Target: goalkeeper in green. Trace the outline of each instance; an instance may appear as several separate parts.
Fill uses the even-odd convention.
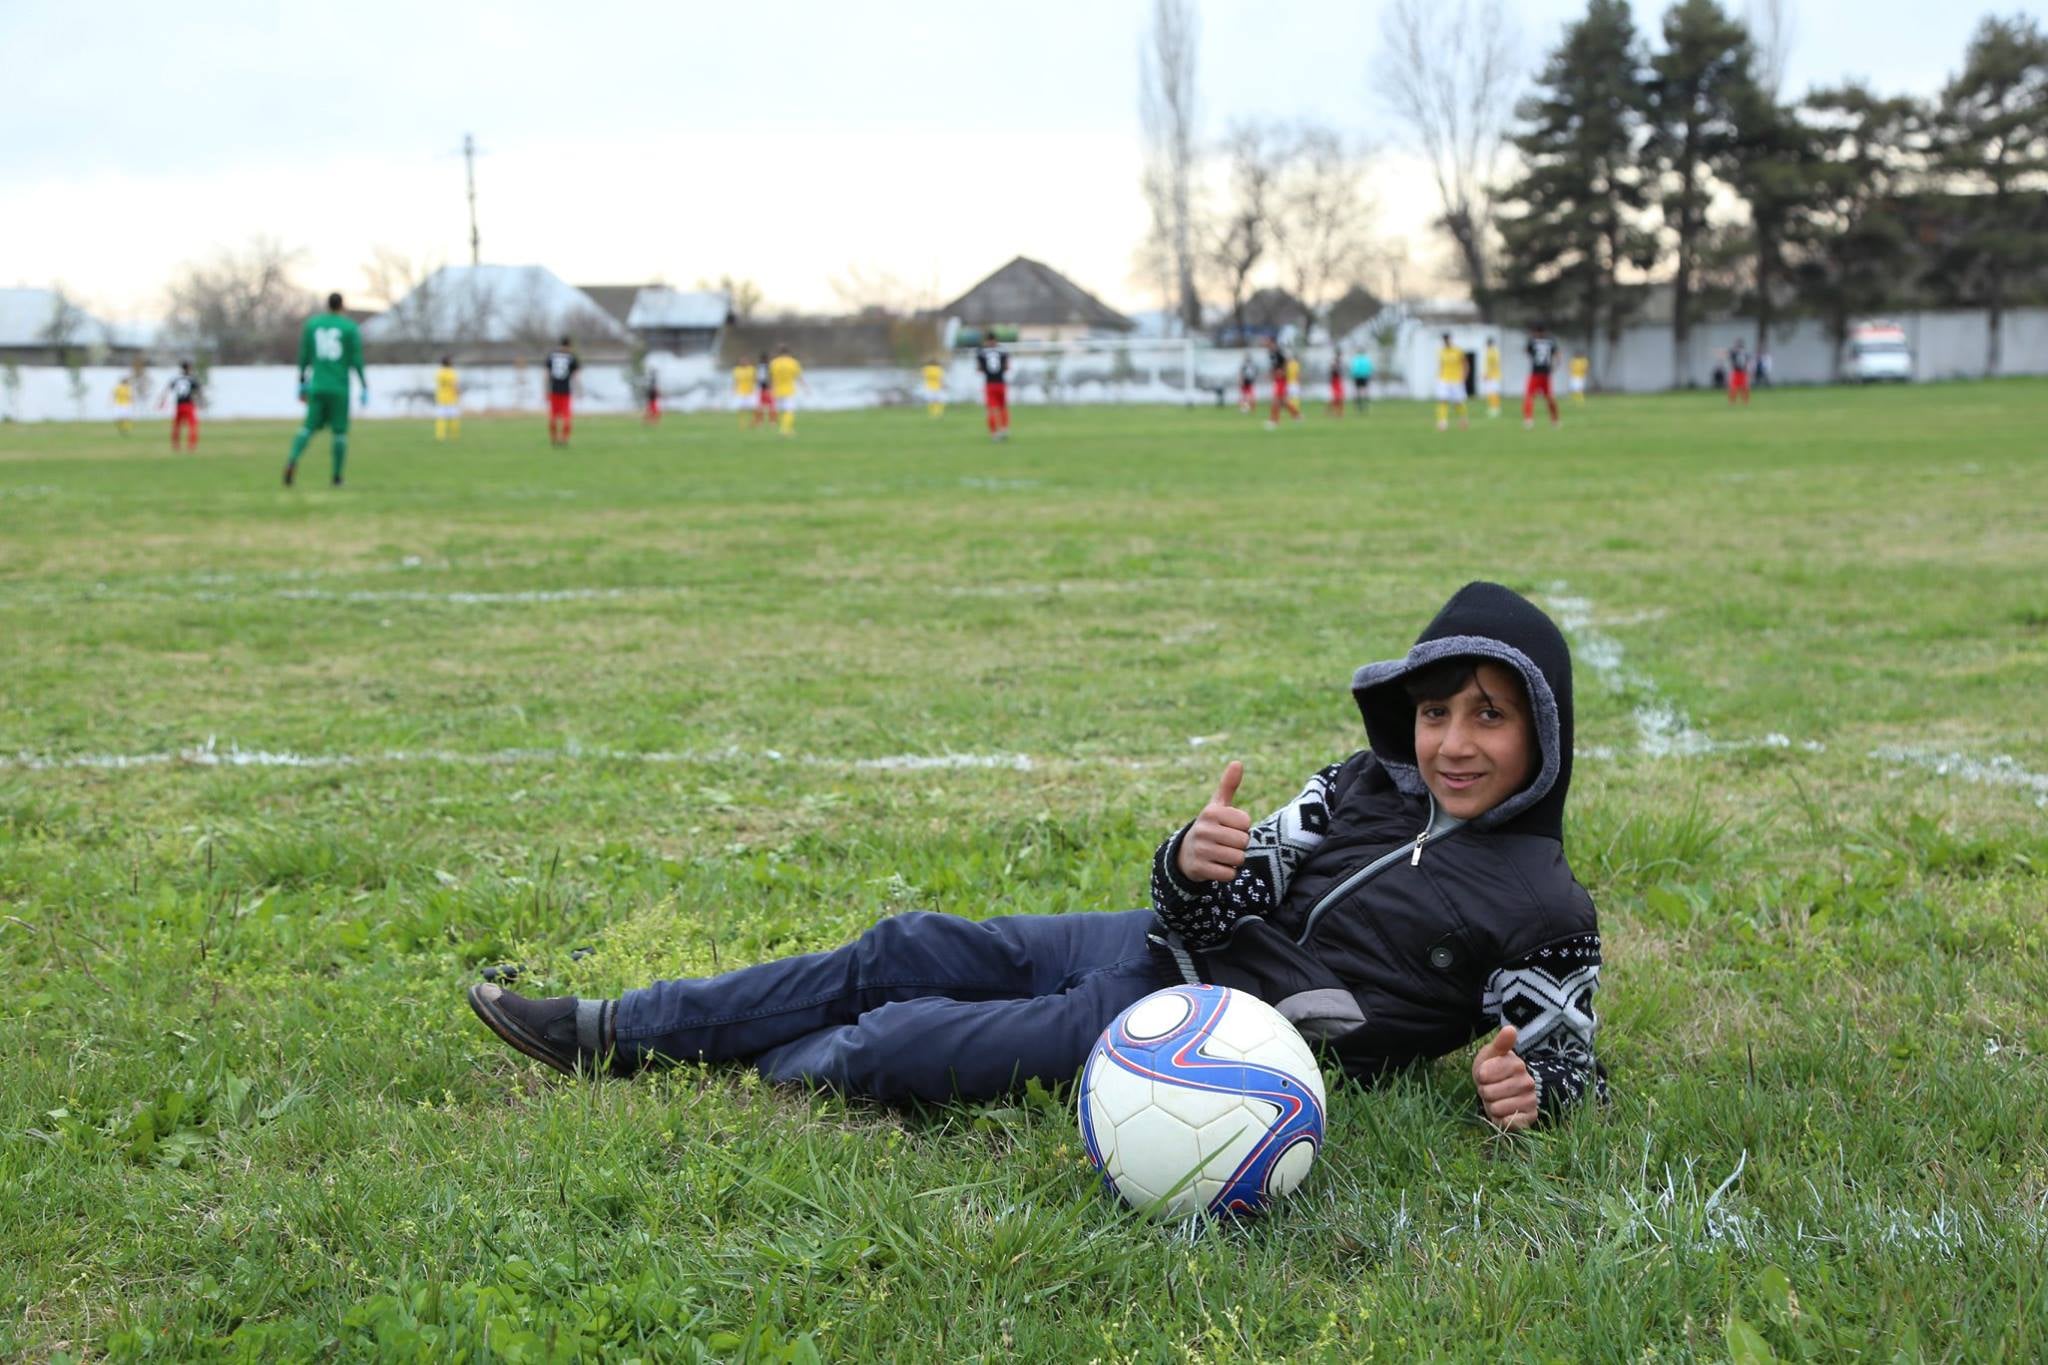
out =
[[[342,485],[349,423],[348,374],[352,370],[361,384],[361,402],[368,405],[369,391],[363,367],[360,333],[355,322],[343,314],[343,298],[338,292],[328,295],[326,312],[308,318],[302,330],[297,361],[300,395],[307,405],[304,425],[293,441],[282,479],[287,488],[293,484],[297,465],[313,434],[324,426],[331,430],[332,485]]]

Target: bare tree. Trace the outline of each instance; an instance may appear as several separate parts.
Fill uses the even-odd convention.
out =
[[[1140,112],[1146,147],[1146,167],[1143,186],[1156,233],[1164,239],[1172,265],[1176,296],[1171,302],[1183,328],[1191,334],[1201,327],[1201,304],[1196,288],[1194,204],[1197,141],[1195,69],[1199,27],[1192,0],[1154,0],[1151,24],[1140,52]]]
[[[213,363],[237,363],[268,359],[288,361],[295,358],[298,327],[316,303],[311,293],[293,280],[292,273],[301,256],[272,239],[258,237],[241,250],[223,250],[208,262],[188,265],[170,287],[168,319],[172,335],[209,354]]]
[[[1272,235],[1277,255],[1291,291],[1303,306],[1303,337],[1340,290],[1366,270],[1371,256],[1370,228],[1375,208],[1364,186],[1366,164],[1363,152],[1349,145],[1338,131],[1321,125],[1305,125],[1297,131],[1277,180]]]
[[[1495,204],[1492,187],[1497,181],[1520,70],[1517,33],[1500,0],[1460,0],[1444,5],[1432,0],[1392,0],[1382,15],[1382,45],[1375,66],[1379,95],[1428,164],[1437,189],[1441,212],[1438,222],[1455,244],[1461,273],[1483,315],[1490,318]]]
[[[756,282],[724,274],[713,281],[699,280],[696,286],[699,290],[722,293],[728,298],[730,310],[736,322],[746,322],[761,310],[764,292]]]
[[[937,300],[930,295],[930,291],[907,282],[887,270],[850,263],[843,272],[830,278],[828,283],[834,295],[849,312],[874,317],[907,317],[936,307]]]
[[[61,286],[54,290],[50,315],[37,334],[37,340],[50,349],[58,364],[73,364],[72,348],[88,346],[89,316]]]
[[[416,358],[453,342],[477,341],[476,335],[459,335],[443,298],[441,261],[431,256],[414,257],[390,246],[376,246],[362,268],[368,298],[381,305],[390,319],[388,337],[400,350],[387,353],[390,358]]]
[[[1796,14],[1793,0],[1751,0],[1745,7],[1744,21],[1753,51],[1752,79],[1773,100],[1781,96],[1790,52],[1796,37]]]
[[[1203,263],[1229,300],[1232,320],[1241,340],[1246,326],[1245,304],[1250,292],[1250,278],[1267,257],[1272,245],[1276,186],[1287,157],[1288,133],[1282,128],[1255,122],[1234,123],[1222,145],[1226,182],[1223,203],[1203,235]]]

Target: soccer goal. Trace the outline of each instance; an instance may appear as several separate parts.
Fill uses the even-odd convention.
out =
[[[1217,353],[1203,340],[1192,338],[1078,338],[1056,341],[1023,340],[1003,343],[1012,358],[1010,388],[1014,399],[1042,403],[1161,402],[1187,405],[1222,401],[1226,391],[1234,392],[1237,353]]]

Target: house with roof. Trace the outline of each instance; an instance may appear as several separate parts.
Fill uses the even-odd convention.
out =
[[[734,320],[730,299],[725,293],[706,290],[686,291],[659,284],[634,285],[583,285],[579,289],[617,322],[629,330],[645,349],[682,355],[706,353],[717,348],[720,332]]]
[[[447,351],[468,362],[537,356],[568,334],[586,359],[623,359],[636,349],[635,335],[584,292],[540,266],[452,265],[438,268],[392,307],[361,325],[365,344],[376,348],[380,359],[425,359]]]
[[[146,349],[153,329],[134,324],[108,324],[84,309],[60,290],[45,288],[0,288],[0,363],[23,365],[98,362],[110,357],[130,357]]]
[[[1137,329],[1135,323],[1047,264],[1019,255],[939,310],[941,315],[978,330],[994,327],[1015,330],[1019,340],[1050,341],[1127,336]]]

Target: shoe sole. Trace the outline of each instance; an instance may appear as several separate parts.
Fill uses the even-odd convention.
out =
[[[483,986],[479,984],[470,988],[467,997],[472,1010],[485,1025],[504,1042],[516,1050],[568,1076],[574,1077],[580,1074],[573,1064],[567,1064],[543,1043],[535,1039],[492,1002],[481,997]]]

